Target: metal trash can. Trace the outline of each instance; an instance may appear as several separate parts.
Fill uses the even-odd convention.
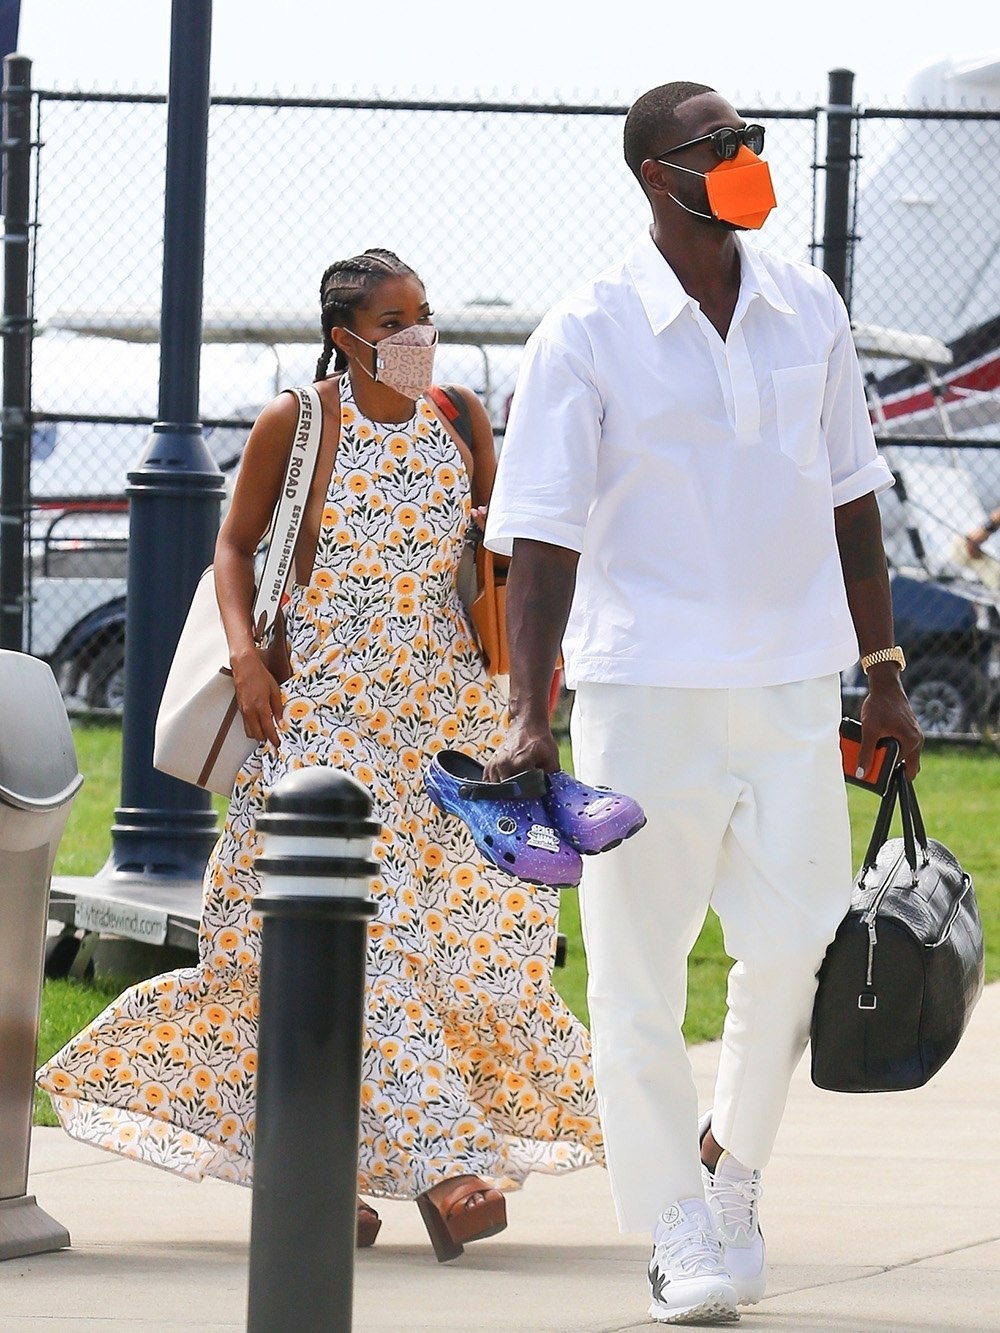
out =
[[[69,721],[53,674],[46,663],[24,654],[0,650],[0,1260],[44,1252],[69,1246],[68,1231],[44,1212],[26,1192],[50,875],[72,803],[81,783]]]

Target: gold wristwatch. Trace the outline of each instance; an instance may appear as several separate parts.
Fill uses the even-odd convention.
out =
[[[906,663],[903,649],[897,645],[890,648],[884,648],[861,657],[860,665],[866,674],[872,666],[883,663],[892,662],[897,664],[901,670],[905,669]]]

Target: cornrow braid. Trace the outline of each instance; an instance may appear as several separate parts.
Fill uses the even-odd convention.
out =
[[[415,271],[404,263],[395,253],[383,248],[372,248],[359,255],[333,263],[325,270],[320,283],[321,317],[323,349],[317,363],[315,378],[318,382],[329,374],[330,361],[334,358],[334,371],[343,371],[347,365],[346,355],[339,349],[335,349],[332,337],[333,328],[339,326],[352,327],[354,311],[365,302],[378,285],[389,277],[415,275]]]

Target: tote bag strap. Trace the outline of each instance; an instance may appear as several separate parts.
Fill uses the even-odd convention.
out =
[[[263,646],[268,645],[273,637],[283,596],[292,577],[294,552],[306,507],[319,453],[323,420],[322,408],[318,392],[312,385],[293,389],[299,404],[298,417],[281,490],[268,537],[268,551],[253,607],[254,638]]]

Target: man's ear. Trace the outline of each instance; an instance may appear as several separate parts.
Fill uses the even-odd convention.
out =
[[[666,195],[672,187],[669,177],[670,167],[652,158],[643,161],[640,167],[640,172],[645,190],[649,195]]]

